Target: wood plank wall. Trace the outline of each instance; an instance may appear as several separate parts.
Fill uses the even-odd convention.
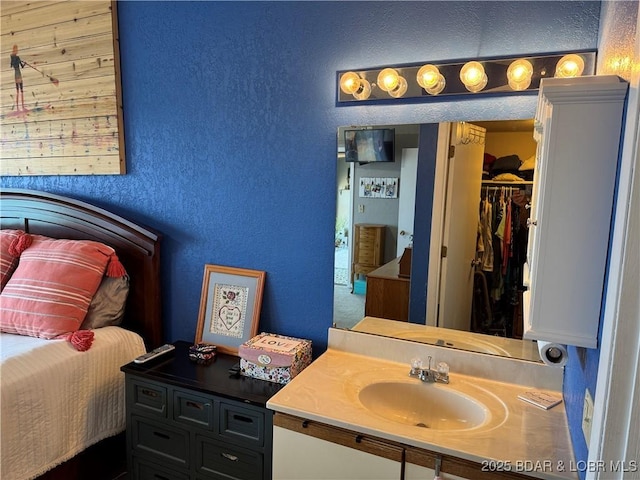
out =
[[[0,81],[0,136],[1,140],[0,175],[64,175],[125,174],[125,163],[116,2],[109,0],[69,1],[12,1],[2,0],[0,4],[0,47],[2,62]],[[14,69],[10,61],[15,44],[21,62],[28,62],[21,67],[24,103],[17,91]]]

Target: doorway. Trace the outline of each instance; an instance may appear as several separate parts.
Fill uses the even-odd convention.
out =
[[[522,271],[526,256],[526,223],[531,192],[536,145],[533,135],[533,120],[461,123],[440,123],[431,238],[429,284],[436,287],[428,290],[427,313],[427,324],[430,325],[515,338],[522,338]]]
[[[339,328],[351,328],[364,317],[364,295],[356,295],[351,293],[350,277],[352,225],[353,221],[353,190],[354,186],[352,166],[345,161],[344,147],[338,153],[336,212],[336,217],[334,251],[334,311],[333,316],[335,326]]]

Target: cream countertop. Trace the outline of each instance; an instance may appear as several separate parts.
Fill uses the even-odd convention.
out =
[[[522,385],[502,382],[458,374],[451,368],[450,384],[422,384],[426,388],[449,388],[462,391],[482,401],[493,412],[488,423],[470,430],[439,430],[399,424],[376,415],[361,405],[358,399],[359,390],[367,384],[377,380],[411,382],[421,382],[408,376],[409,365],[352,353],[329,349],[268,401],[267,407],[275,411],[289,414],[416,447],[454,456],[479,463],[493,460],[505,462],[514,468],[520,465],[529,467],[523,473],[539,478],[558,479],[576,479],[577,475],[570,467],[575,465],[563,403],[549,410],[544,410],[517,399],[517,395],[532,388]],[[536,471],[530,471],[532,464]]]

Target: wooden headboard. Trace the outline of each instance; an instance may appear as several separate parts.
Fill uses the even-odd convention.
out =
[[[122,326],[138,333],[143,337],[148,348],[155,348],[163,343],[163,332],[161,314],[161,296],[159,235],[146,228],[135,224],[115,214],[81,201],[49,193],[29,190],[1,189],[0,194],[0,226],[4,229],[21,229],[27,232],[51,237],[78,240],[92,240],[104,243],[115,249],[118,256],[130,277],[130,288],[124,320]]]

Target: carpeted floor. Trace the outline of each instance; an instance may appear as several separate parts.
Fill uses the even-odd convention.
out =
[[[338,328],[350,328],[360,321],[364,316],[365,296],[353,293],[351,293],[351,288],[347,285],[334,285],[334,322]]]
[[[334,322],[338,328],[351,328],[364,317],[364,312],[365,296],[359,294],[351,293],[351,287],[349,281],[348,248],[335,248],[335,255],[334,278]]]

